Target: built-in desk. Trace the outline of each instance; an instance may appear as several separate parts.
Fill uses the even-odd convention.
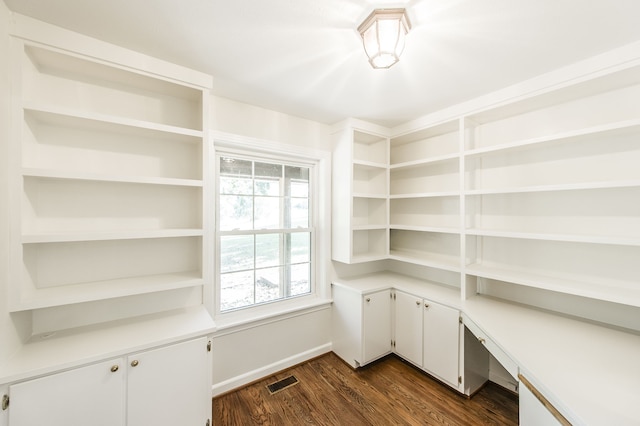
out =
[[[487,337],[517,364],[520,373],[548,399],[573,425],[623,425],[640,424],[640,336],[574,319],[484,297],[478,296],[463,302],[462,309],[467,318],[483,331]]]

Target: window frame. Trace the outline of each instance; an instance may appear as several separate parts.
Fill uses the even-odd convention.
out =
[[[315,178],[314,173],[315,165],[281,158],[277,160],[263,158],[263,156],[231,154],[222,151],[215,154],[216,176],[216,203],[217,207],[216,224],[216,245],[218,249],[216,258],[217,298],[216,307],[221,314],[285,300],[309,295],[315,292],[315,275],[314,248],[315,232],[314,191]],[[303,228],[282,228],[285,213],[284,202],[287,197],[283,177],[277,178],[279,190],[277,197],[280,205],[278,219],[279,228],[261,228],[222,230],[220,223],[219,205],[221,196],[230,194],[222,194],[220,188],[222,159],[227,157],[252,163],[251,175],[252,179],[252,193],[244,195],[252,197],[252,215],[251,220],[255,225],[256,199],[263,197],[254,191],[255,180],[261,177],[255,174],[256,164],[263,163],[273,164],[283,167],[282,172],[286,166],[306,168],[309,172],[308,181],[308,213],[307,226]],[[255,261],[258,255],[256,251],[258,244],[256,240],[259,235],[279,235],[279,260],[280,276],[279,285],[281,292],[281,297],[272,300],[256,301],[258,297],[254,283],[253,303],[223,310],[221,304],[221,277],[226,273],[253,271],[255,273],[265,268],[257,265]],[[294,233],[309,233],[309,258],[308,262],[309,268],[309,292],[291,296],[291,283],[287,281],[291,274],[286,268],[294,266],[283,261],[287,254],[284,249],[286,245],[283,238]],[[252,267],[237,271],[222,271],[222,252],[221,248],[222,239],[227,236],[253,236],[253,257],[254,261]]]
[[[330,200],[331,178],[331,152],[234,135],[220,134],[212,137],[214,147],[209,158],[213,160],[213,193],[211,197],[214,207],[212,211],[214,217],[212,242],[214,246],[212,275],[213,287],[209,305],[214,317],[221,324],[266,317],[307,308],[330,302],[329,266],[330,262],[330,229],[331,205]],[[279,164],[309,167],[309,199],[310,221],[306,229],[310,229],[310,273],[311,289],[309,293],[247,306],[221,312],[220,296],[221,290],[220,244],[221,238],[218,206],[220,191],[219,187],[220,177],[219,159],[224,156],[237,157],[254,161],[274,162]]]

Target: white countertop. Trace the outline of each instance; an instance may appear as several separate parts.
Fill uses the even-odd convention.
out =
[[[490,298],[478,296],[464,302],[462,308],[466,315],[471,319],[518,364],[520,372],[572,423],[594,425],[621,425],[640,424],[640,339],[639,335]]]
[[[148,315],[75,329],[65,330],[46,335],[34,336],[28,341],[14,354],[0,365],[0,383],[10,383],[106,359],[119,357],[123,355],[212,333],[216,328],[211,317],[203,306],[195,307]]]

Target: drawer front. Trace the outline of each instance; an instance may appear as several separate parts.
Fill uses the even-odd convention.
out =
[[[491,354],[509,373],[514,379],[517,379],[519,370],[518,365],[479,328],[468,316],[463,314],[463,320],[464,324],[473,334],[487,349]]]

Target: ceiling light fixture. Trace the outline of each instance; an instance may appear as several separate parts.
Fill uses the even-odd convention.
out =
[[[358,31],[362,37],[365,51],[373,68],[380,69],[385,69],[390,67],[399,61],[400,56],[404,48],[405,37],[411,28],[411,25],[407,16],[405,8],[396,8],[394,9],[375,9],[362,23],[358,28]]]

